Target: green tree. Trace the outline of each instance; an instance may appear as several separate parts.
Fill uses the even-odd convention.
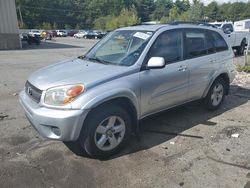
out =
[[[209,21],[214,21],[221,20],[221,18],[219,14],[219,9],[218,4],[214,1],[212,2],[205,7],[205,16],[208,17]]]
[[[42,24],[38,25],[38,29],[39,28],[47,30],[51,30],[52,28],[51,24],[48,22],[42,22]]]
[[[156,20],[159,20],[165,17],[165,18],[169,16],[170,9],[173,7],[173,1],[171,0],[157,0],[155,3],[155,9],[152,15],[152,18]]]
[[[174,3],[178,10],[178,14],[182,14],[181,13],[188,10],[190,6],[189,1],[181,0],[176,0],[175,3]]]
[[[26,25],[24,26],[30,28],[41,27],[50,28],[51,26],[46,23],[52,23],[53,29],[66,28],[78,28],[85,29],[94,27],[97,28],[115,28],[142,21],[156,20],[160,20],[163,22],[167,22],[171,20],[202,21],[207,17],[210,19],[207,21],[222,21],[229,20],[233,21],[250,18],[250,1],[247,3],[241,2],[218,4],[215,2],[210,3],[209,5],[205,6],[198,0],[193,0],[193,4],[190,4],[191,1],[187,0],[52,0],[44,0],[40,1],[34,0],[16,0],[17,7],[20,6],[22,14],[23,21]],[[132,16],[125,11],[122,14],[122,10],[126,10],[133,13],[132,18],[124,18],[127,16]]]
[[[142,22],[149,21],[150,21],[150,19],[151,15],[155,8],[155,5],[154,0],[137,0],[135,1],[135,5],[137,12],[138,16],[140,17]]]
[[[229,15],[232,13],[228,12],[228,11],[231,5],[231,3],[225,3],[219,6],[219,13],[221,17],[221,21],[229,20],[228,14]]]
[[[95,29],[106,30],[107,26],[107,22],[108,24],[109,20],[111,20],[114,18],[111,16],[105,16],[107,17],[102,17],[98,18],[94,21],[94,25]]]
[[[188,11],[190,7],[190,3],[189,0],[182,0],[182,5],[183,3],[182,8],[183,13],[184,12]]]
[[[245,10],[245,6],[246,4],[241,2],[237,2],[232,4],[231,5],[228,10],[227,15],[228,20],[233,21],[233,22],[243,18],[243,15]]]
[[[57,30],[58,28],[57,23],[55,21],[53,24],[53,28],[52,26],[53,30]]]
[[[76,24],[75,28],[76,30],[80,30],[81,28],[82,27],[78,24]]]
[[[137,12],[134,6],[129,9],[125,9],[127,8],[122,9],[119,16],[110,16],[110,15],[103,17],[97,18],[94,22],[95,27],[96,29],[107,30],[113,30],[120,27],[124,27],[134,25],[139,23],[140,21],[139,17],[137,16]]]
[[[67,29],[72,29],[72,26],[69,24],[65,24],[64,28]]]
[[[241,15],[241,19],[249,19],[250,17],[250,2],[249,0],[245,8],[245,9]]]
[[[170,10],[169,15],[169,21],[177,21],[178,19],[179,15],[178,11],[179,13],[179,8],[178,10],[177,6],[175,6]]]
[[[196,2],[195,0],[193,5],[192,5],[188,11],[188,17],[190,21],[204,21],[204,5],[197,0]]]

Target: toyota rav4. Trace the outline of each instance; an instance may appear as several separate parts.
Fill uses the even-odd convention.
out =
[[[20,102],[27,117],[33,126],[42,136],[50,139],[59,140],[78,146],[79,151],[83,151],[93,158],[103,158],[118,152],[128,140],[132,132],[137,130],[138,121],[147,116],[189,102],[201,99],[206,108],[213,110],[218,109],[229,92],[230,84],[234,78],[235,70],[233,63],[233,52],[221,30],[205,25],[185,24],[145,25],[122,28],[112,31],[84,55],[52,65],[37,71],[28,78],[24,89],[20,94]]]

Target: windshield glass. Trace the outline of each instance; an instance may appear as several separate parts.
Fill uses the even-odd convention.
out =
[[[141,31],[125,30],[123,31],[118,31],[112,32],[106,37],[97,44],[85,57],[91,61],[95,60],[98,62],[103,62],[106,64],[112,64],[117,65],[130,66],[134,64],[137,60],[151,37],[153,33],[154,32],[148,31]]]

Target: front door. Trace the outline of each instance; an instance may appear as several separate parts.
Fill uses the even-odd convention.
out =
[[[188,78],[189,74],[188,67],[182,62],[183,56],[183,36],[181,30],[171,30],[163,33],[158,37],[152,46],[148,53],[147,60],[151,57],[162,57],[165,59],[166,65],[164,68],[158,69],[145,70],[140,72],[141,92],[141,117],[178,105],[186,101],[188,92]]]

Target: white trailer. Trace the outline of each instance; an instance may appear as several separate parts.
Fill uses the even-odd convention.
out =
[[[245,19],[247,20],[243,20],[234,22],[234,25],[235,31],[244,31],[248,32],[250,28],[250,19]]]

